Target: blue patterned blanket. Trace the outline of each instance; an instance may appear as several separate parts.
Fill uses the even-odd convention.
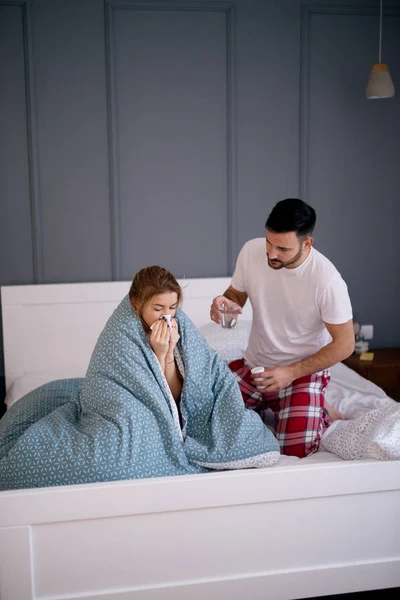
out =
[[[185,313],[178,310],[177,317],[181,337],[176,348],[176,358],[184,378],[180,405],[181,419],[157,359],[150,346],[140,320],[131,308],[128,297],[125,297],[108,321],[96,344],[85,379],[59,382],[45,386],[20,400],[9,410],[0,422],[0,490],[198,473],[210,470],[273,466],[279,460],[279,444],[255,412],[245,409],[238,386],[225,363],[200,334]],[[62,393],[62,385],[68,385],[71,395],[68,399]]]

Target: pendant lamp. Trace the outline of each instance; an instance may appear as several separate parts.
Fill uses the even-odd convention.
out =
[[[380,99],[393,97],[395,94],[394,86],[391,77],[387,64],[383,64],[381,61],[382,47],[382,27],[383,5],[383,0],[380,0],[380,16],[379,39],[379,63],[375,64],[372,66],[366,91],[366,97],[369,99]]]

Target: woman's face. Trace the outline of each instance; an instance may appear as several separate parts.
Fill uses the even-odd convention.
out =
[[[157,294],[148,301],[142,310],[141,317],[148,327],[151,327],[161,316],[169,314],[173,317],[175,316],[178,305],[178,294],[175,292],[166,292]]]

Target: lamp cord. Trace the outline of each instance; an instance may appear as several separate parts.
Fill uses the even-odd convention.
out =
[[[383,0],[381,0],[380,3],[380,22],[379,41],[379,64],[381,64],[382,44],[382,25],[383,5]]]

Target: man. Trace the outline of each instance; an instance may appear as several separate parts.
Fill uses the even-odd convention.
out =
[[[275,417],[275,434],[280,443],[282,454],[304,457],[318,450],[322,434],[334,418],[344,418],[324,401],[324,394],[330,379],[328,368],[346,358],[354,351],[354,337],[351,305],[346,284],[333,264],[313,247],[312,234],[317,217],[313,208],[299,199],[287,199],[277,203],[266,221],[266,238],[257,238],[246,243],[240,252],[230,287],[224,293],[213,300],[210,313],[211,319],[217,323],[221,320],[220,306],[234,304],[243,307],[249,297],[253,310],[253,322],[248,345],[243,358],[228,364],[239,384],[245,404],[261,413],[268,408],[273,410]],[[250,370],[255,367],[264,367],[264,372],[253,375]]]

